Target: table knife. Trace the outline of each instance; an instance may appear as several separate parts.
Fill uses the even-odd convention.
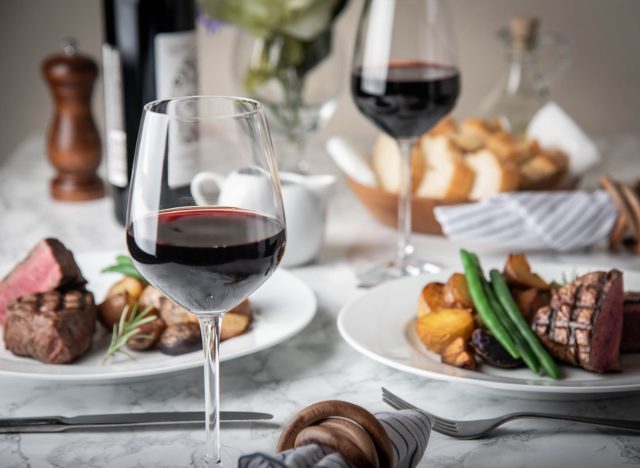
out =
[[[68,430],[110,428],[138,427],[204,424],[205,417],[203,412],[153,412],[151,413],[131,413],[84,415],[71,417],[55,416],[0,419],[0,433],[31,433],[61,432]],[[260,421],[273,419],[273,415],[265,413],[234,411],[221,411],[220,416],[221,422]]]

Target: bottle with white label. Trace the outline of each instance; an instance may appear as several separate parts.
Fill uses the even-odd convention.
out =
[[[105,105],[105,150],[108,180],[112,187],[116,219],[124,226],[125,222],[129,183],[143,106],[150,101],[197,94],[197,56],[195,30],[195,9],[194,0],[103,0],[106,38],[103,48],[103,74]],[[168,184],[177,190],[183,187],[188,191],[188,185],[196,169],[194,156],[189,153],[189,148],[182,144],[178,153],[169,146]],[[176,138],[187,139],[189,135],[175,135]]]

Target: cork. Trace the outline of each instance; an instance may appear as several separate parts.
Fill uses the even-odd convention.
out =
[[[534,17],[517,16],[510,19],[509,26],[509,30],[511,35],[512,49],[519,52],[532,50],[535,46],[537,41],[539,24],[538,18]]]

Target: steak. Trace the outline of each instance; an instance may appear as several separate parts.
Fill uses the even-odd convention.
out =
[[[623,315],[623,327],[621,345],[621,352],[640,352],[640,292],[626,292],[624,296]]]
[[[39,242],[29,253],[25,259],[16,265],[13,269],[0,283],[0,324],[4,323],[7,305],[13,300],[27,294],[40,293],[60,288],[76,288],[84,286],[86,282],[71,252],[59,241],[55,239],[44,239]]]
[[[623,274],[615,269],[608,272],[595,272],[589,273],[553,291],[550,305],[539,309],[534,315],[532,327],[543,343],[555,357],[569,364],[600,373],[620,370],[619,356],[623,322]]]
[[[70,290],[65,292],[55,291],[27,295],[11,302],[8,307],[4,332],[5,347],[17,355],[33,357],[45,363],[60,364],[72,362],[90,348],[96,325],[96,307],[92,293],[85,290]]]

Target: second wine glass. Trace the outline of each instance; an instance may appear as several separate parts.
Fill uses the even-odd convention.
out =
[[[352,95],[358,109],[378,127],[397,141],[401,152],[400,189],[398,195],[398,239],[395,259],[387,264],[377,266],[359,275],[363,284],[372,285],[404,276],[437,271],[438,267],[415,257],[411,237],[411,167],[412,149],[420,135],[427,131],[453,109],[459,93],[460,77],[456,62],[455,44],[452,36],[451,25],[444,0],[366,0],[360,21],[352,67]]]

